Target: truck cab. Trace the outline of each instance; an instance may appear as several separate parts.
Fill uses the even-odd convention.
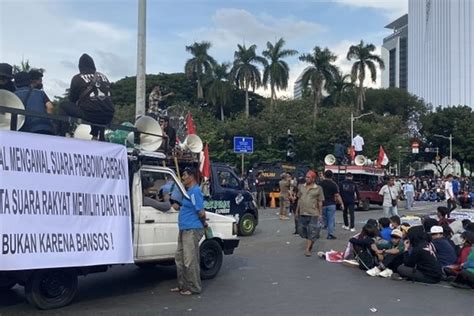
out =
[[[257,206],[250,192],[244,188],[244,183],[239,178],[231,167],[225,164],[213,163],[211,166],[211,178],[209,184],[209,190],[205,197],[205,207],[206,211],[228,216],[232,217],[236,220],[239,235],[244,236],[248,236],[253,234],[258,223],[258,211]]]

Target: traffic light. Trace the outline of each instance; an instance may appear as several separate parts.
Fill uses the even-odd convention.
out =
[[[288,129],[287,136],[287,151],[286,160],[290,162],[290,161],[294,161],[293,160],[296,155],[295,150],[295,145],[294,138],[290,130],[291,129]]]

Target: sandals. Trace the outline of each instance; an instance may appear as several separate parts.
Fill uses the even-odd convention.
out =
[[[181,292],[182,291],[179,287],[175,287],[175,288],[170,289],[170,292]]]
[[[171,289],[170,288],[170,292],[178,293],[184,296],[189,296],[195,294],[189,290],[185,290],[178,288],[180,287],[176,287]]]

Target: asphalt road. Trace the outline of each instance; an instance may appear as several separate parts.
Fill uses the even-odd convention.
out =
[[[183,297],[168,290],[176,285],[174,267],[160,267],[149,270],[142,270],[134,266],[115,267],[108,272],[80,278],[78,295],[72,304],[59,310],[40,312],[34,309],[24,301],[23,288],[17,287],[0,297],[0,315],[42,314],[47,315],[99,314],[114,315],[317,315],[474,315],[474,291],[451,288],[447,283],[426,285],[403,281],[395,281],[369,276],[357,268],[349,268],[337,263],[329,263],[315,256],[308,258],[304,256],[304,240],[293,234],[293,221],[279,221],[275,209],[261,210],[261,222],[253,236],[241,239],[241,243],[234,255],[225,256],[222,269],[216,279],[203,282],[204,290],[200,296]],[[319,239],[315,251],[333,249],[342,250],[351,234],[341,229],[342,219],[341,212],[338,212],[336,233],[338,240]],[[374,209],[368,212],[356,212],[356,228],[360,228],[368,218],[377,218],[381,216],[381,209]],[[424,213],[436,210],[436,204],[423,204],[415,207],[413,213]]]

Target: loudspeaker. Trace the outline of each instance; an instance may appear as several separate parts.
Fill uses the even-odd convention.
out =
[[[161,145],[163,140],[162,137],[163,133],[158,121],[148,116],[142,116],[137,119],[135,123],[135,128],[140,132],[140,144],[136,144],[135,147],[142,150],[149,151],[156,151]],[[127,138],[127,141],[133,143],[133,133],[130,133]],[[154,135],[143,134],[143,132],[152,134]]]
[[[336,162],[336,157],[334,155],[330,154],[329,154],[325,156],[324,161],[326,165],[334,165]]]
[[[24,105],[20,98],[11,92],[6,90],[0,89],[0,106],[10,107],[16,109],[25,110]],[[0,130],[9,130],[11,121],[11,113],[0,113]],[[17,115],[17,131],[23,126],[25,119],[24,115]]]
[[[203,149],[203,143],[199,136],[195,135],[196,134],[192,134],[187,136],[184,142],[180,144],[180,148],[183,150],[188,150],[194,153],[200,153]]]
[[[366,164],[367,162],[367,158],[365,156],[361,155],[357,155],[354,160],[355,164],[358,166],[362,166]]]

